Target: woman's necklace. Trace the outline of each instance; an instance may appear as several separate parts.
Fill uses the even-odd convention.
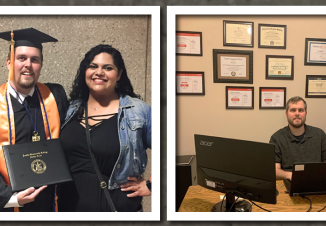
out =
[[[102,106],[98,106],[96,107],[88,105],[89,107],[89,109],[91,109],[95,111],[99,110],[100,108],[104,108]]]
[[[109,105],[105,106],[101,106],[99,103],[95,101],[95,103],[93,101],[93,104],[90,104],[89,105],[89,101],[88,104],[89,109],[93,110],[94,111],[100,111],[104,109],[109,107]],[[97,106],[95,105],[100,105],[100,106]],[[95,106],[97,107],[94,107],[94,104]],[[93,105],[92,107],[91,105]]]

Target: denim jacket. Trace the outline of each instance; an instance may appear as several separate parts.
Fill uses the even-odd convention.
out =
[[[119,188],[120,185],[128,182],[127,177],[141,177],[146,168],[147,162],[147,156],[146,149],[151,147],[151,107],[147,104],[137,98],[133,98],[127,95],[123,96],[120,95],[119,99],[118,122],[118,128],[120,147],[120,153],[109,180],[107,184],[110,190]],[[70,105],[66,115],[65,122],[60,129],[63,129],[68,124],[78,110],[82,102],[81,100],[75,100],[70,102]]]

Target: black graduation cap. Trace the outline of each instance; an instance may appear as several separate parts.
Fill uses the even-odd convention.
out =
[[[15,42],[15,48],[19,46],[26,46],[35,47],[41,50],[42,52],[42,43],[51,42],[57,42],[58,40],[36,29],[32,28],[27,28],[25,29],[13,30],[14,37],[13,38]],[[4,32],[0,32],[0,38],[9,41],[11,41],[11,31],[8,31]]]

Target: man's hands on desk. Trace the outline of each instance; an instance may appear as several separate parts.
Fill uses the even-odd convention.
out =
[[[276,171],[276,180],[282,180],[286,179],[291,180],[292,178],[292,172],[288,172],[281,169],[281,165],[280,163],[276,163],[275,165]]]

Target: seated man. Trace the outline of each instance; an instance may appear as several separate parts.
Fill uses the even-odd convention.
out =
[[[323,130],[315,127],[309,126],[305,124],[307,112],[307,105],[304,99],[298,96],[290,98],[287,102],[285,112],[289,125],[279,130],[271,136],[270,143],[275,144],[276,179],[278,180],[286,179],[291,180],[292,176],[292,169],[293,163],[300,162],[324,162],[326,159],[326,135]]]

